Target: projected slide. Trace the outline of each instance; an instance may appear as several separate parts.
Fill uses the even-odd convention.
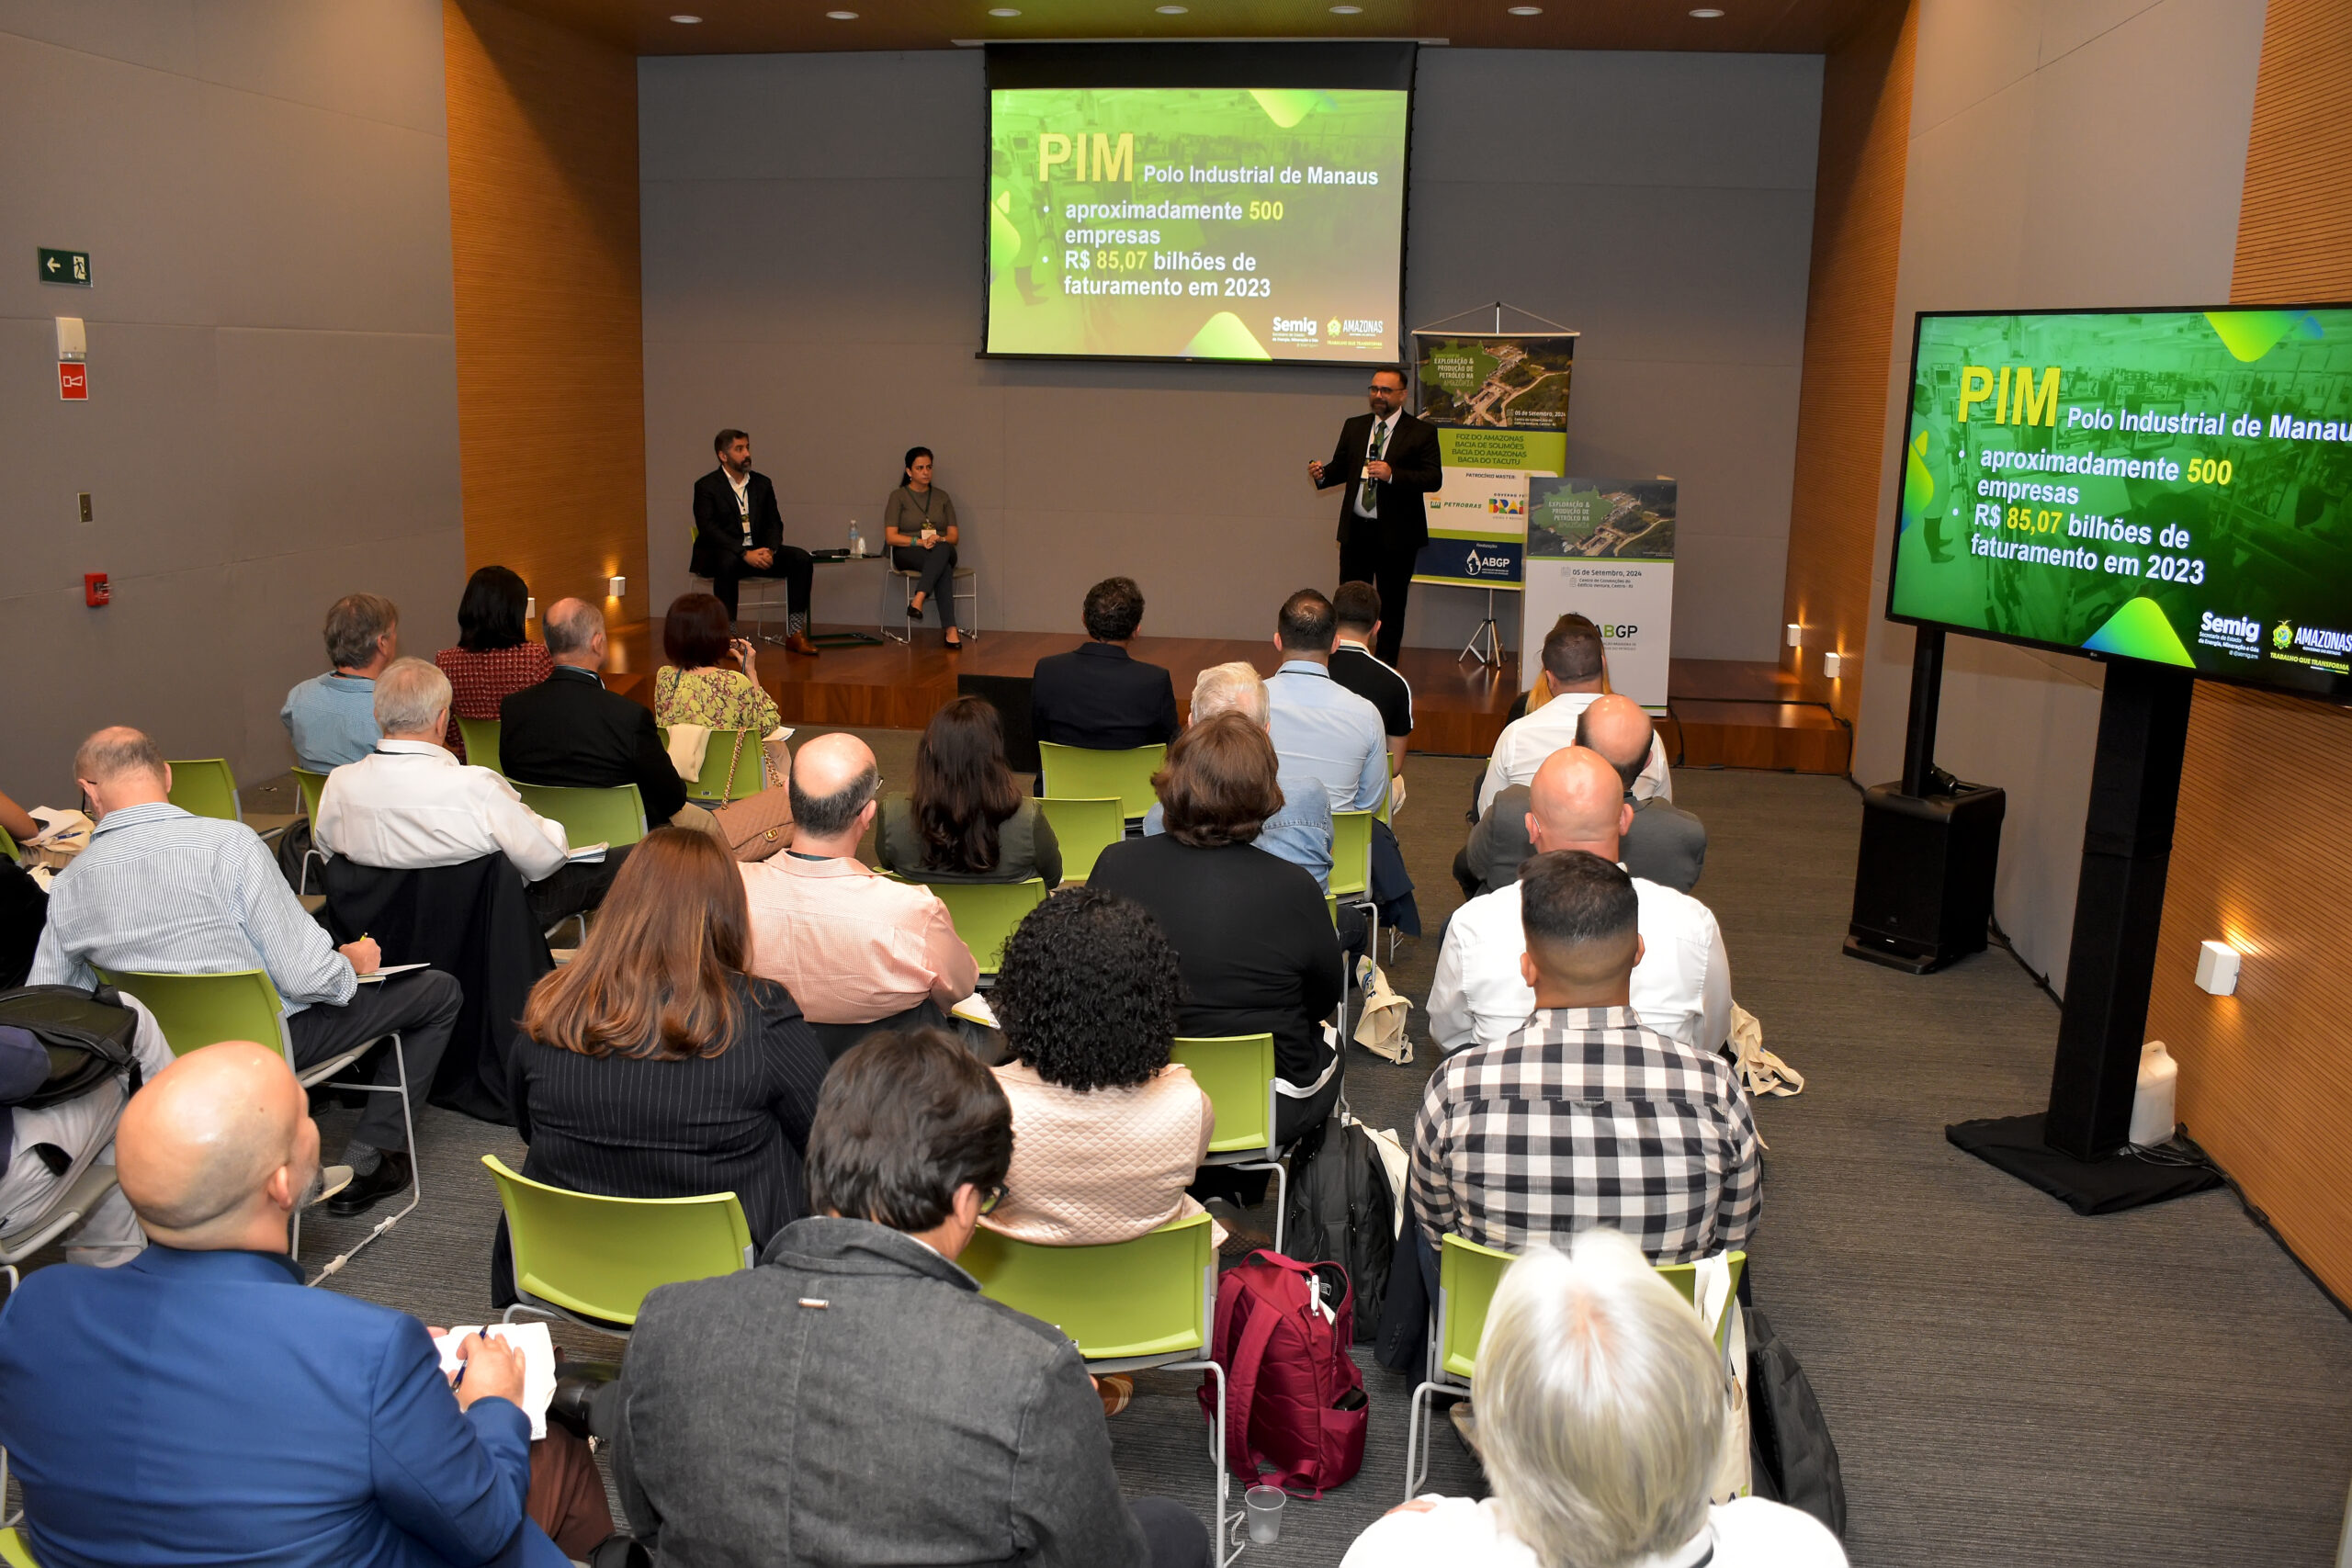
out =
[[[990,354],[1381,363],[1399,356],[1399,272],[1408,94],[1392,90],[1194,87],[1121,88],[993,89],[991,98],[987,349]]]
[[[1889,614],[2002,637],[2173,664],[2220,678],[2340,695],[2352,694],[2352,307],[2171,312],[1926,316],[1919,321]]]

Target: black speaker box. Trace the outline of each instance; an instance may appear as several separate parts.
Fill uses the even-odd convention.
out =
[[[1921,975],[1986,947],[2006,798],[2003,789],[1953,782],[1950,793],[1905,795],[1894,783],[1867,789],[1852,915],[1844,951],[1849,955]]]

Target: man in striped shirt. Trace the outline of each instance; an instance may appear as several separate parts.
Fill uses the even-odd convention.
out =
[[[1431,1077],[1417,1121],[1411,1166],[1411,1204],[1429,1247],[1446,1233],[1511,1251],[1597,1225],[1611,1225],[1633,1238],[1654,1263],[1689,1262],[1746,1243],[1759,1213],[1759,1146],[1747,1101],[1730,1066],[1718,1055],[1684,1046],[1644,1026],[1630,1007],[1631,973],[1642,952],[1634,882],[1621,867],[1585,851],[1558,851],[1531,858],[1520,876],[1525,941],[1522,973],[1534,992],[1535,1010],[1525,1025],[1496,1043],[1471,1046],[1447,1058]]]

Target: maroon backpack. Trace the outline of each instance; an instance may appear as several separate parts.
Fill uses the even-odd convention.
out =
[[[1333,1262],[1308,1264],[1261,1249],[1223,1273],[1218,1287],[1212,1356],[1226,1372],[1227,1461],[1238,1477],[1312,1496],[1353,1478],[1362,1464],[1368,1411],[1360,1371],[1347,1352],[1353,1337],[1351,1291],[1345,1270]],[[1216,1379],[1205,1373],[1199,1393],[1204,1412],[1215,1419]]]

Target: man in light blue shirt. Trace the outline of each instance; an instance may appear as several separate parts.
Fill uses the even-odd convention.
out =
[[[1294,592],[1281,609],[1274,642],[1284,662],[1266,682],[1272,739],[1284,771],[1303,773],[1322,782],[1332,811],[1375,810],[1388,788],[1388,750],[1384,721],[1374,705],[1332,680],[1327,668],[1337,637],[1337,618],[1330,600],[1311,588]]]
[[[1278,769],[1277,783],[1285,799],[1282,810],[1263,824],[1255,846],[1310,872],[1323,890],[1329,892],[1333,827],[1328,795],[1319,779],[1285,762]],[[1253,666],[1238,661],[1204,669],[1197,677],[1191,701],[1191,722],[1196,724],[1228,711],[1239,712],[1262,728],[1268,727],[1268,690]],[[1143,820],[1146,837],[1164,832],[1161,807],[1155,801]]]
[[[390,601],[371,593],[354,593],[336,602],[327,615],[323,635],[333,668],[329,672],[299,683],[289,691],[281,713],[300,767],[322,773],[370,754],[380,736],[373,713],[375,677],[398,656],[398,610]]]

